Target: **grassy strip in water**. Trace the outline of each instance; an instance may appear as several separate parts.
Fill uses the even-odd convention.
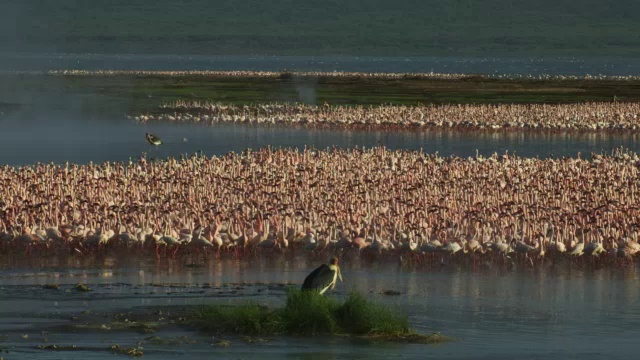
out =
[[[48,109],[67,109],[71,103],[81,105],[82,112],[119,115],[150,112],[154,113],[161,104],[178,100],[210,100],[233,104],[288,102],[377,105],[382,104],[408,105],[427,104],[566,103],[592,101],[612,101],[615,95],[618,101],[640,101],[640,80],[562,80],[492,79],[472,76],[462,79],[395,78],[391,79],[358,77],[300,77],[268,78],[148,75],[144,76],[118,76],[0,75],[0,94],[11,107],[2,111],[12,112],[38,105],[44,106]],[[44,104],[36,104],[41,99],[53,99]]]
[[[278,313],[266,307],[252,304],[238,306],[226,305],[218,306],[209,306],[197,312],[194,316],[192,324],[202,331],[221,333],[229,333],[251,335],[281,333],[283,329],[281,320]]]
[[[234,306],[212,305],[200,310],[194,314],[191,323],[200,330],[224,334],[251,335],[337,335],[343,334],[361,336],[374,341],[390,341],[420,343],[429,343],[449,341],[450,339],[438,334],[426,335],[417,334],[409,329],[407,316],[395,310],[369,301],[362,295],[353,293],[342,303],[335,299],[312,292],[304,292],[293,288],[288,291],[285,308],[274,309],[254,304]]]

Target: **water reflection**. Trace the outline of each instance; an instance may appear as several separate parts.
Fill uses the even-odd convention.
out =
[[[506,271],[486,270],[477,272],[445,267],[437,269],[406,268],[388,264],[366,264],[351,262],[343,266],[344,283],[340,283],[334,296],[342,297],[353,289],[366,294],[369,298],[399,307],[408,313],[411,325],[422,332],[440,331],[460,339],[456,343],[427,348],[440,358],[492,357],[519,358],[530,356],[546,358],[564,358],[581,354],[581,358],[603,355],[603,344],[607,344],[607,355],[613,358],[623,358],[633,349],[640,334],[637,324],[640,320],[638,276],[638,266],[605,269],[560,267],[546,269]],[[317,262],[300,258],[288,259],[282,258],[258,259],[249,262],[230,259],[196,262],[191,259],[166,261],[107,258],[92,262],[78,259],[50,259],[39,263],[44,266],[34,271],[31,264],[0,257],[0,287],[4,294],[0,301],[0,318],[51,311],[64,314],[87,310],[130,309],[137,306],[172,305],[191,305],[215,302],[230,304],[248,300],[280,306],[284,300],[284,283],[298,286]],[[269,348],[274,358],[280,358],[286,354],[312,358],[352,357],[359,346],[332,339],[315,339],[304,343],[271,344]],[[397,350],[410,357],[424,356],[424,347],[401,346]],[[68,291],[76,282],[85,282],[95,290],[88,293]],[[61,284],[63,291],[45,291],[39,285],[53,283]],[[386,296],[380,293],[386,290],[400,291],[400,296]]]
[[[423,150],[430,153],[437,152],[442,155],[473,156],[478,152],[486,156],[507,151],[523,156],[540,158],[568,156],[575,157],[579,152],[585,155],[594,152],[609,151],[620,146],[640,151],[640,133],[534,133],[512,132],[473,132],[440,130],[428,130],[417,132],[354,131],[272,127],[261,127],[225,124],[209,127],[192,124],[157,123],[140,125],[125,119],[116,120],[111,119],[83,121],[52,114],[44,122],[40,119],[26,128],[25,119],[2,122],[0,134],[0,164],[19,165],[32,164],[37,162],[78,163],[113,161],[127,161],[147,152],[150,158],[178,157],[199,152],[209,156],[225,154],[230,151],[238,152],[248,148],[260,148],[269,146],[302,148],[306,146],[322,149],[333,147],[349,148],[365,146],[370,147],[381,144],[393,149]],[[160,136],[165,143],[159,147],[150,147],[144,139],[145,132],[151,132]]]

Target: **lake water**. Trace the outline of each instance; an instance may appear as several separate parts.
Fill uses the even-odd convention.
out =
[[[114,161],[127,161],[146,152],[150,158],[178,157],[201,152],[208,156],[225,154],[230,151],[240,152],[248,148],[255,149],[268,146],[302,148],[306,146],[321,149],[334,146],[349,148],[382,144],[392,149],[423,150],[430,153],[437,152],[441,155],[474,156],[477,150],[484,155],[490,155],[495,152],[502,154],[506,151],[524,156],[539,157],[577,156],[578,151],[585,155],[595,152],[607,151],[622,146],[640,152],[640,134],[628,133],[580,133],[568,134],[509,132],[471,132],[440,130],[383,132],[378,131],[309,130],[302,128],[266,127],[224,124],[209,127],[200,125],[162,122],[141,125],[122,116],[105,119],[51,111],[47,116],[42,113],[21,113],[0,119],[0,164],[26,165],[38,162],[79,163]],[[152,147],[145,141],[144,132],[151,132],[162,138],[164,144],[158,147]]]
[[[141,125],[125,118],[126,104],[112,105],[114,99],[98,94],[76,94],[54,80],[48,79],[37,87],[24,89],[19,86],[0,86],[3,97],[7,103],[28,104],[18,111],[0,113],[0,164],[23,165],[39,162],[80,163],[129,160],[146,152],[153,158],[179,157],[200,151],[206,155],[220,155],[228,152],[267,146],[301,148],[308,146],[316,148],[370,146],[381,144],[393,149],[422,150],[443,155],[473,156],[477,152],[486,155],[508,151],[525,156],[573,156],[610,150],[622,146],[639,152],[638,134],[624,133],[586,133],[564,134],[512,132],[468,132],[437,130],[414,132],[396,132],[288,129],[281,127],[236,126],[227,124],[209,127],[191,124],[152,123]],[[596,74],[619,75],[640,75],[640,61],[628,58],[484,58],[462,57],[367,57],[345,56],[224,56],[72,54],[14,53],[0,53],[1,70],[98,69],[153,70],[256,70],[279,71],[285,69],[299,71],[428,72],[503,74],[564,74],[575,75]],[[146,131],[161,136],[165,144],[156,148],[150,147],[143,138]],[[53,83],[53,91],[44,85]]]
[[[365,265],[346,262],[343,266],[344,283],[339,284],[333,296],[345,296],[351,289],[367,294],[370,298],[399,308],[408,313],[411,326],[422,332],[441,332],[459,340],[441,345],[373,345],[357,344],[341,339],[274,339],[264,344],[246,344],[235,338],[229,348],[213,347],[211,337],[180,330],[164,330],[154,335],[167,337],[187,335],[197,343],[175,347],[145,344],[145,358],[197,358],[214,355],[226,358],[247,358],[259,353],[262,358],[337,359],[341,358],[374,359],[402,358],[417,359],[428,357],[452,359],[597,359],[601,358],[626,359],[633,357],[640,332],[639,280],[637,267],[606,269],[572,269],[565,267],[518,271],[487,270],[479,272],[446,267],[441,269],[401,268],[391,265]],[[0,262],[0,325],[0,348],[11,350],[6,358],[38,359],[63,357],[67,359],[104,358],[111,356],[108,352],[80,351],[57,353],[34,350],[34,346],[42,343],[42,333],[49,326],[69,323],[69,317],[82,312],[125,311],[146,306],[193,305],[211,303],[233,304],[247,300],[281,307],[284,297],[284,285],[300,283],[315,263],[299,258],[291,260],[277,259],[242,262],[228,259],[187,268],[175,263],[149,261],[137,262],[107,259],[100,263],[87,263],[80,259],[59,262],[37,261],[22,266]],[[80,336],[52,330],[46,335],[49,343],[105,348],[114,343],[129,347],[147,338],[148,334],[113,332],[86,333]],[[94,291],[83,294],[70,289],[78,282],[87,283]],[[61,290],[44,290],[42,284],[61,284]],[[399,296],[380,295],[385,290],[399,291]]]

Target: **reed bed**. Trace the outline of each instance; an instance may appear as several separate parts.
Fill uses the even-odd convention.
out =
[[[553,104],[447,105],[405,106],[388,105],[366,106],[315,105],[275,103],[250,105],[237,105],[206,101],[186,101],[180,100],[161,105],[159,114],[147,114],[129,117],[141,123],[154,121],[188,122],[209,125],[220,123],[231,123],[312,127],[420,130],[430,128],[442,128],[480,130],[523,130],[578,131],[599,131],[603,130],[634,131],[640,130],[640,102],[600,102],[565,104]]]

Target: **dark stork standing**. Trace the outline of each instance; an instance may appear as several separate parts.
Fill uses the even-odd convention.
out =
[[[302,286],[302,290],[309,290],[318,291],[320,295],[324,294],[328,290],[333,290],[336,284],[338,278],[343,281],[338,263],[338,257],[333,257],[328,264],[323,264],[316,269],[307,276]]]
[[[145,136],[146,140],[152,145],[153,145],[157,146],[162,144],[162,142],[159,137],[158,137],[155,135],[150,133],[146,133]]]

